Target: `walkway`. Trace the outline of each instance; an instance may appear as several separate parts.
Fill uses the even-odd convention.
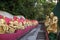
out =
[[[38,27],[34,29],[27,34],[23,37],[18,40],[45,40],[45,35],[43,31],[42,29],[41,31],[41,27],[43,26],[39,25],[38,26]]]

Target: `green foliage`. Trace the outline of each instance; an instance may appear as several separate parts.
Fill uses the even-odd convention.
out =
[[[48,15],[49,15],[49,12],[50,14],[53,10],[55,6],[56,5],[52,2],[53,3],[49,3],[45,2],[47,3],[43,4],[44,9],[44,13]]]
[[[10,1],[6,0],[0,0],[0,10],[6,11],[9,12],[14,15],[22,15],[26,17],[27,18],[33,19],[31,18],[35,17],[32,15],[35,13],[34,10],[34,6],[35,0],[8,0]]]
[[[37,20],[41,19],[39,20],[44,19],[45,16],[43,16],[47,13],[49,13],[53,10],[54,4],[52,3],[46,3],[45,0],[0,0],[0,10],[6,11],[14,15],[22,15],[29,19],[39,19]],[[37,3],[36,8],[35,5],[36,1]],[[42,4],[42,5],[41,6],[41,4]]]
[[[44,0],[38,0],[37,2],[38,4],[37,5],[38,17],[37,19],[41,18],[40,19],[40,20],[43,19],[45,19],[45,15],[49,15],[49,12],[50,14],[53,10],[55,6],[55,3],[51,2],[52,3],[49,3]]]

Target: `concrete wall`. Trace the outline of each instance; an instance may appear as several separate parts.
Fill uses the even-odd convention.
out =
[[[5,16],[9,18],[13,18],[13,15],[9,13],[4,11],[0,11],[0,15],[1,15]]]

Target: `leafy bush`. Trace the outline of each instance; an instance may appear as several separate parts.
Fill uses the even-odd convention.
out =
[[[0,10],[6,11],[14,15],[22,15],[29,19],[35,19],[39,20],[44,19],[45,16],[44,16],[47,12],[47,14],[51,12],[52,11],[54,6],[56,6],[52,3],[46,3],[45,0],[42,2],[39,0],[0,0]],[[37,3],[36,8],[35,5],[36,1]],[[39,3],[40,3],[40,4],[39,5]],[[40,5],[41,4],[43,5]]]

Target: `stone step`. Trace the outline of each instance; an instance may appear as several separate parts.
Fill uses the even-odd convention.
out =
[[[39,32],[37,36],[37,40],[42,40],[40,39],[44,40],[43,39],[45,40],[45,32]]]

